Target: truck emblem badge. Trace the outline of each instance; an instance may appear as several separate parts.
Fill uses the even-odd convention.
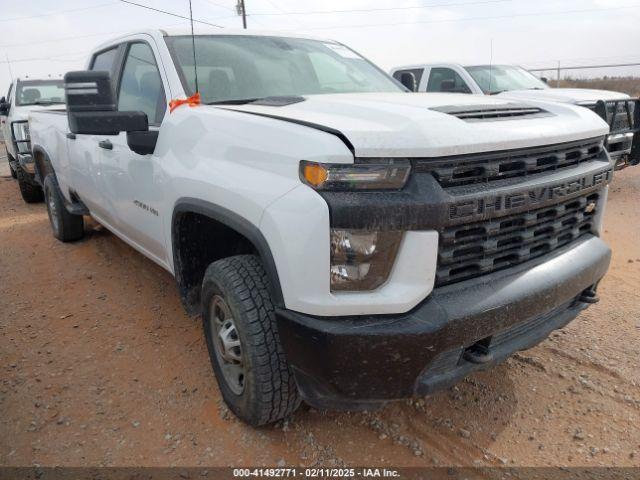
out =
[[[594,202],[589,202],[585,208],[585,213],[590,213],[594,211],[596,207],[596,203]]]

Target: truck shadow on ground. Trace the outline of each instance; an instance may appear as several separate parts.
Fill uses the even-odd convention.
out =
[[[316,447],[338,463],[347,456],[353,462],[353,453],[344,449],[357,438],[358,445],[362,447],[362,462],[389,458],[389,449],[413,464],[420,465],[437,463],[448,464],[466,464],[479,459],[484,463],[497,463],[488,449],[504,427],[512,421],[517,405],[511,369],[508,361],[487,371],[474,373],[455,386],[429,397],[391,402],[380,410],[368,412],[342,412],[318,411],[312,408],[302,408],[286,421],[259,429],[253,429],[241,423],[223,406],[209,411],[249,436],[267,435],[275,447],[287,441],[287,430],[298,429],[306,441],[310,432]],[[153,286],[145,286],[143,290],[151,290],[145,298],[155,299],[144,308],[144,300],[137,302],[143,308],[164,310],[163,304],[155,304],[159,296],[163,296],[164,306],[174,310],[179,307],[178,292],[169,274],[92,220],[88,220],[85,227],[87,234],[86,239],[96,243],[91,247],[112,271],[120,271],[134,284],[141,278],[154,278]],[[163,342],[169,351],[172,343],[179,343],[185,334],[185,328],[190,331],[189,337],[199,344],[197,357],[201,358],[206,349],[199,318],[190,318],[184,315],[162,319]],[[197,369],[203,377],[197,383],[209,385],[208,389],[219,405],[223,402],[208,364]],[[206,422],[213,427],[220,424],[220,418],[211,418]]]
[[[479,462],[483,464],[502,464],[506,462],[491,452],[492,445],[517,414],[518,402],[511,373],[510,360],[489,370],[472,374],[455,386],[431,396],[391,402],[378,411],[355,413],[333,412],[316,412],[312,409],[303,410],[295,414],[293,421],[313,431],[316,436],[332,445],[348,444],[360,426],[373,435],[358,435],[358,448],[365,456],[362,461],[379,461],[384,458],[407,457],[403,463],[418,465],[468,465]]]

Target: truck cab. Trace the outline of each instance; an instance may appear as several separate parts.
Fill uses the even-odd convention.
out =
[[[62,79],[26,79],[16,78],[10,85],[7,95],[0,99],[0,122],[12,178],[17,178],[22,197],[27,203],[38,202],[42,200],[42,188],[35,176],[35,171],[31,152],[28,117],[32,110],[57,108],[64,103],[64,91]]]
[[[610,126],[610,134],[607,138],[607,148],[610,154],[616,161],[616,168],[622,168],[640,163],[640,101],[630,98],[628,94],[603,90],[568,88],[552,88],[522,67],[510,65],[475,65],[465,66],[453,63],[435,63],[393,68],[391,75],[412,91],[423,92],[461,93],[480,95],[495,95],[516,100],[569,103],[589,108],[603,118]]]

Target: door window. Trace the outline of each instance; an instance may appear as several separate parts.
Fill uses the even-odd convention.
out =
[[[432,68],[430,74],[427,87],[427,92],[437,92],[460,93],[472,93],[468,86],[459,74],[454,70],[450,68],[439,68]]]
[[[166,100],[159,71],[154,56],[153,52],[147,43],[132,43],[127,53],[118,91],[118,111],[141,111],[147,114],[149,124],[160,125],[166,109]]]

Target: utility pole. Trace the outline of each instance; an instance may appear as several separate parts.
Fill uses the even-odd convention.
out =
[[[13,80],[13,78],[11,65],[8,55],[9,54],[5,54],[5,56],[9,72],[11,80],[12,82]]]
[[[242,16],[243,26],[244,29],[247,29],[246,12],[245,5],[245,1],[243,0],[237,0],[237,3],[236,8],[237,14]]]

